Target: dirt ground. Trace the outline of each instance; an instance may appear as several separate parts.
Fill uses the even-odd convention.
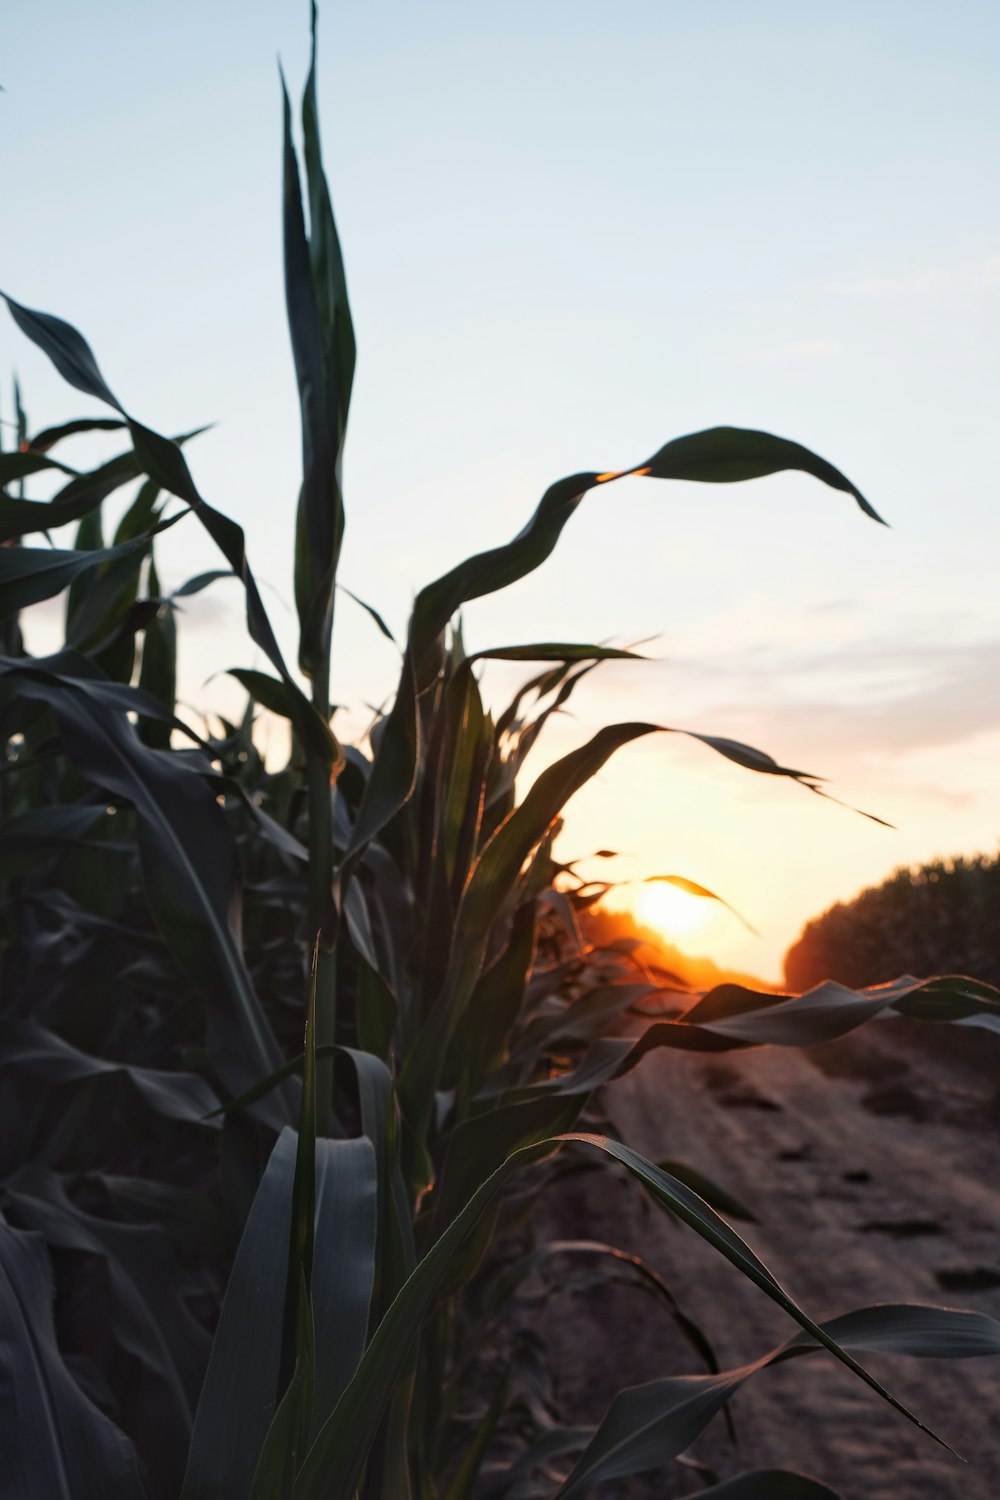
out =
[[[736,1226],[798,1302],[820,1319],[877,1302],[915,1301],[985,1311],[1000,1319],[1000,1038],[984,1031],[876,1022],[851,1039],[805,1052],[765,1049],[707,1057],[666,1050],[651,1056],[609,1093],[604,1103],[622,1137],[651,1158],[685,1161],[746,1202],[760,1222]],[[1000,1497],[1000,1360],[933,1361],[867,1356],[874,1374],[967,1460],[963,1463],[914,1428],[832,1358],[819,1354],[758,1374],[732,1402],[740,1444],[735,1452],[718,1417],[692,1450],[724,1477],[750,1467],[787,1466],[821,1479],[853,1500],[994,1500]],[[784,1314],[686,1228],[671,1221],[626,1182],[586,1173],[551,1212],[550,1232],[608,1240],[641,1254],[657,1268],[710,1337],[724,1368],[753,1359],[796,1331]],[[700,1367],[658,1305],[634,1291],[611,1288],[557,1297],[546,1313],[546,1332],[567,1369],[558,1395],[575,1419],[597,1420],[616,1387],[670,1373],[696,1372]],[[698,1490],[698,1478],[681,1470],[606,1490],[607,1495],[663,1498]]]

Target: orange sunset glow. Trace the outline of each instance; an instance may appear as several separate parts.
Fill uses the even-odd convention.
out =
[[[652,928],[669,941],[676,941],[684,948],[693,942],[709,940],[713,932],[727,920],[735,920],[714,903],[665,883],[649,883],[636,886],[623,893],[631,910],[638,922]]]

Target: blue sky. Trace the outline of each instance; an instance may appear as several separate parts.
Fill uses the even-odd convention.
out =
[[[1000,13],[994,4],[591,3],[322,5],[320,113],[360,346],[345,475],[349,525],[342,577],[402,630],[414,589],[455,561],[518,530],[548,482],[566,472],[633,465],[670,437],[716,423],[761,426],[804,441],[845,470],[893,525],[877,528],[843,496],[793,476],[728,488],[630,482],[590,496],[544,570],[466,615],[470,642],[657,637],[658,663],[604,668],[551,736],[538,765],[612,718],[642,718],[735,735],[832,780],[834,792],[897,823],[894,834],[668,737],[630,748],[572,806],[562,848],[621,847],[621,877],[674,870],[719,890],[765,933],[757,943],[722,915],[694,935],[720,960],[772,975],[805,918],[908,860],[995,847],[1000,830],[997,434],[1000,256],[998,68]],[[279,52],[296,97],[304,75],[309,20],[305,3],[58,4],[12,7],[0,60],[4,286],[22,301],[66,316],[90,337],[112,386],[141,418],[169,432],[216,421],[191,454],[203,492],[242,522],[280,634],[292,653],[290,536],[298,474],[297,416],[281,289]],[[234,587],[192,601],[184,687],[195,703],[231,690],[208,674],[250,661]],[[393,653],[345,603],[337,632],[336,696],[353,710],[391,690]],[[16,365],[38,425],[86,410],[6,322],[0,344],[0,383]],[[162,571],[170,585],[215,562],[208,543],[186,523],[167,537]],[[42,611],[31,641],[44,650],[54,623]],[[499,695],[514,679],[498,671],[487,683]]]

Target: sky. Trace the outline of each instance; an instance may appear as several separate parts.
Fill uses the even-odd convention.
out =
[[[756,939],[720,906],[676,916],[675,936],[718,962],[774,979],[804,920],[909,862],[996,848],[1000,837],[997,426],[1000,333],[999,10],[994,3],[774,3],[548,0],[497,5],[326,2],[320,8],[320,114],[360,353],[344,469],[348,527],[340,577],[402,633],[414,591],[455,562],[518,531],[548,483],[566,473],[633,466],[670,438],[717,423],[766,428],[809,445],[848,474],[891,525],[877,527],[847,497],[798,474],[724,487],[628,480],[587,497],[548,564],[512,589],[468,607],[463,625],[470,648],[543,639],[639,641],[653,660],[600,667],[538,748],[535,772],[610,721],[635,718],[743,739],[790,765],[827,777],[833,794],[896,825],[891,831],[782,781],[749,774],[676,735],[630,745],[570,805],[559,848],[565,858],[612,846],[620,860],[581,868],[620,879],[623,905],[650,873],[679,873],[718,892],[761,931]],[[300,467],[297,407],[281,286],[279,54],[294,97],[305,78],[309,20],[305,0],[176,0],[170,5],[14,1],[5,12],[0,68],[2,286],[25,304],[65,316],[89,337],[109,382],[132,412],[163,432],[216,423],[188,452],[203,494],[240,521],[281,642],[294,658],[290,544]],[[190,600],[182,643],[182,693],[193,705],[238,705],[226,667],[255,663],[234,584]],[[394,685],[396,657],[363,614],[345,600],[338,615],[333,676],[341,733],[357,732]],[[0,411],[9,418],[9,372],[18,371],[35,426],[94,411],[5,320],[0,326]],[[190,520],[163,539],[161,576],[167,588],[219,562]],[[54,645],[58,620],[43,606],[29,623],[32,650]],[[493,668],[486,693],[504,701],[517,673]]]

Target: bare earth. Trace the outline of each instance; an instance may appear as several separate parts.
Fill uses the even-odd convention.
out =
[[[915,1301],[985,1311],[1000,1319],[1000,1178],[996,1143],[1000,1109],[1000,1036],[895,1021],[874,1023],[849,1040],[804,1052],[766,1049],[708,1057],[666,1051],[651,1055],[605,1101],[622,1136],[650,1158],[684,1160],[746,1202],[760,1222],[736,1226],[790,1292],[813,1316],[826,1317],[878,1302]],[[996,1500],[1000,1495],[1000,1358],[950,1362],[868,1356],[869,1368],[968,1462],[961,1462],[909,1424],[832,1358],[821,1354],[763,1372],[732,1402],[741,1446],[735,1453],[718,1417],[693,1450],[725,1476],[753,1467],[786,1465],[826,1481],[852,1500]],[[604,1239],[641,1254],[658,1269],[710,1338],[724,1368],[753,1359],[796,1331],[782,1312],[686,1229],[669,1221],[625,1183],[590,1174],[588,1187],[575,1187],[554,1213],[553,1231]],[[616,1385],[700,1368],[657,1304],[636,1292],[613,1290],[557,1298],[546,1319],[548,1336],[569,1363],[559,1397],[573,1417],[595,1420]],[[699,1481],[680,1472],[609,1490],[608,1494],[664,1497],[698,1490]]]

